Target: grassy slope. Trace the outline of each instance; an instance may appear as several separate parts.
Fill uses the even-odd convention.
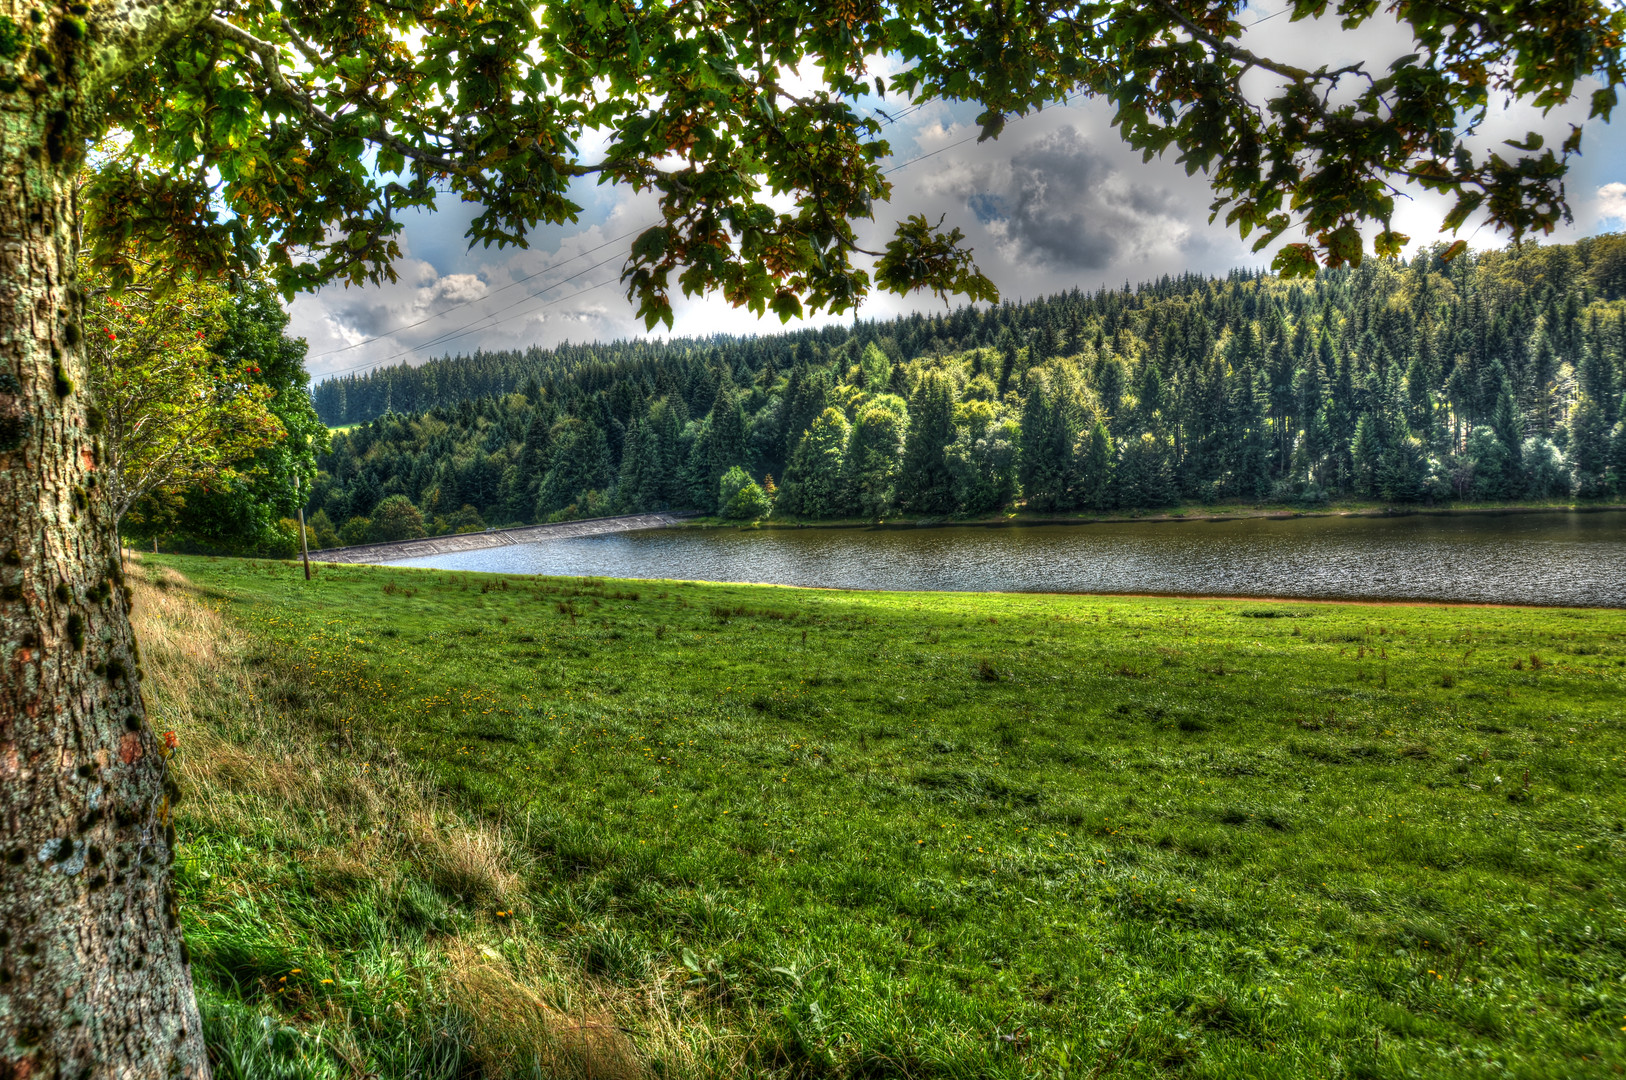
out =
[[[766,587],[518,578],[365,567],[324,568],[309,586],[286,564],[151,557],[188,575],[242,634],[239,661],[257,674],[187,719],[159,675],[158,722],[183,725],[182,777],[204,794],[181,806],[193,857],[183,864],[182,897],[215,1041],[229,1062],[297,1057],[311,1074],[345,1059],[383,1073],[521,1070],[544,1043],[550,1068],[596,1075],[756,1070],[867,1076],[1403,1076],[1611,1074],[1626,1064],[1626,898],[1623,894],[1626,612],[795,590]],[[284,1028],[256,1027],[262,1008],[284,1017]]]

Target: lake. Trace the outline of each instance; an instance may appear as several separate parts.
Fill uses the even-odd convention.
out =
[[[1626,606],[1626,510],[1588,513],[1472,514],[1146,522],[989,528],[969,526],[859,529],[665,529],[542,542],[406,560],[398,564],[505,573],[746,582],[862,589],[1190,594],[1391,600],[1427,600],[1587,606]]]

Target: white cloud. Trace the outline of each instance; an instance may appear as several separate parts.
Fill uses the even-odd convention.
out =
[[[861,112],[878,107],[899,118],[882,129],[896,166],[921,158],[891,174],[893,200],[875,207],[875,220],[854,222],[862,247],[884,248],[897,221],[917,213],[962,229],[981,269],[1013,301],[1066,290],[1149,280],[1165,273],[1222,273],[1234,267],[1267,265],[1271,251],[1253,255],[1235,231],[1206,221],[1212,193],[1204,175],[1188,176],[1172,155],[1145,163],[1122,142],[1107,102],[1080,100],[1011,122],[1001,139],[976,144],[975,104],[934,101],[917,108],[892,95],[862,101]],[[659,217],[655,196],[583,181],[571,193],[584,209],[579,224],[535,230],[528,249],[469,248],[464,234],[472,208],[455,203],[407,219],[397,283],[356,289],[333,286],[294,301],[292,331],[309,339],[313,375],[464,352],[649,335],[616,280],[632,236]],[[1412,47],[1408,36],[1387,16],[1350,35],[1325,20],[1291,21],[1281,0],[1249,6],[1248,47],[1310,67],[1365,57],[1374,71]],[[1570,185],[1578,197],[1575,227],[1559,229],[1552,242],[1572,240],[1604,223],[1626,227],[1626,183],[1605,182],[1626,172],[1626,145],[1602,125],[1588,127],[1588,156],[1577,161]],[[777,318],[759,318],[715,295],[688,298],[674,288],[674,328],[655,327],[654,336],[772,333],[784,328]],[[1544,118],[1527,105],[1494,109],[1476,146],[1490,146],[1534,128],[1555,142],[1582,105],[1567,106]],[[1419,246],[1435,241],[1450,199],[1407,185],[1397,203],[1394,224]],[[927,293],[902,297],[876,292],[859,312],[866,319],[944,310],[943,301]],[[1456,234],[1478,247],[1502,243],[1480,218]],[[875,56],[870,74],[895,74],[901,60]],[[603,132],[582,139],[588,157],[602,152]],[[1268,93],[1271,79],[1256,72],[1248,92]],[[817,316],[800,325],[850,321],[850,314]],[[818,71],[794,73],[811,85]],[[786,196],[771,196],[773,206],[788,206]],[[1290,231],[1280,242],[1302,239]]]
[[[1602,220],[1610,220],[1626,225],[1626,183],[1612,182],[1598,188],[1594,202],[1597,215]]]
[[[467,303],[483,297],[487,291],[486,283],[474,274],[453,274],[438,278],[430,291],[433,299],[457,303]]]

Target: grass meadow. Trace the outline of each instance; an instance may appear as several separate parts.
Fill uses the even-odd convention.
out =
[[[1606,1077],[1626,1070],[1626,611],[1071,596],[847,592],[669,582],[539,578],[327,565],[307,584],[292,563],[145,556],[132,574],[151,722],[178,735],[178,894],[218,1078],[703,1077]]]

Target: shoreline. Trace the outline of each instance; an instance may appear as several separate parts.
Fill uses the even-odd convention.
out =
[[[1538,505],[1523,504],[1426,507],[1398,507],[1375,504],[1310,509],[1286,507],[1225,508],[1192,512],[1175,510],[1152,513],[1087,516],[1029,515],[1019,512],[999,516],[959,519],[950,517],[894,518],[872,521],[857,519],[768,520],[744,522],[714,517],[698,517],[684,520],[670,529],[796,530],[801,529],[854,529],[869,530],[939,528],[1012,528],[1061,525],[1074,526],[1105,524],[1153,524],[1195,522],[1214,523],[1247,520],[1291,520],[1315,518],[1392,518],[1418,516],[1456,517],[1484,517],[1541,514],[1588,514],[1626,511],[1626,503]]]
[[[1404,607],[1459,607],[1521,609],[1548,611],[1626,611],[1626,605],[1520,602],[1489,600],[1459,600],[1418,597],[1301,596],[1262,594],[1139,591],[1100,591],[1049,589],[896,589],[865,586],[825,585],[764,581],[601,575],[554,574],[519,571],[453,569],[385,563],[354,564],[326,563],[322,566],[338,569],[351,564],[431,574],[452,573],[482,575],[497,578],[529,578],[567,581],[591,578],[605,583],[682,586],[686,585],[795,590],[852,594],[1024,597],[1059,597],[1144,600],[1177,600],[1240,603],[1262,603]]]

